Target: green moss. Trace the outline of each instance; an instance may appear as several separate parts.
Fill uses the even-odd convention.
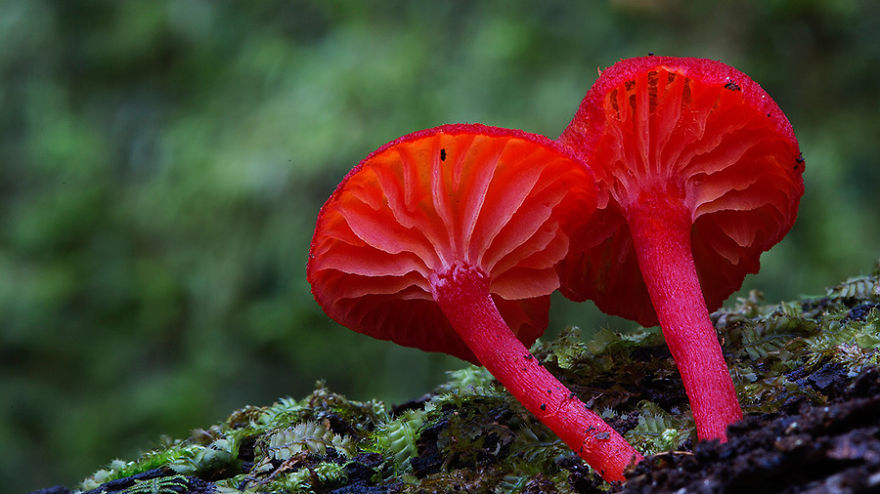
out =
[[[426,413],[422,410],[409,410],[394,420],[390,420],[380,425],[371,437],[372,443],[365,446],[365,450],[383,455],[393,466],[395,473],[407,473],[411,468],[409,461],[417,456],[418,450],[417,441],[419,437],[419,433],[424,423]]]
[[[167,466],[167,477],[133,485],[163,493],[184,475],[211,481],[223,492],[322,492],[352,483],[386,485],[398,492],[465,491],[513,493],[537,489],[572,492],[575,478],[584,468],[579,459],[517,402],[482,368],[469,366],[449,374],[449,379],[426,399],[408,404],[406,409],[395,413],[379,401],[354,402],[318,383],[310,395],[302,399],[285,398],[267,407],[248,406],[233,412],[225,422],[194,431],[190,438],[165,441],[160,447],[132,461],[116,460],[84,481],[81,488],[90,490],[108,481]],[[880,283],[877,273],[848,280],[827,290],[826,295],[777,304],[764,304],[760,294],[754,291],[713,314],[745,413],[772,412],[794,399],[820,404],[828,400],[822,383],[837,376],[850,377],[880,364]],[[694,440],[693,423],[678,375],[657,327],[625,333],[604,329],[585,342],[577,328],[568,328],[556,340],[537,343],[533,349],[537,358],[642,452],[650,454],[685,448]]]
[[[134,480],[132,485],[120,491],[120,494],[179,494],[187,491],[189,484],[187,478],[181,475],[173,475],[164,477],[142,480]]]
[[[645,455],[680,449],[694,431],[694,425],[689,413],[681,413],[673,414],[650,402],[642,402],[638,414],[638,424],[625,434],[625,438],[635,447]]]

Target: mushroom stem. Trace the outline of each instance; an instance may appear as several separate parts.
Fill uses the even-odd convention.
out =
[[[690,211],[676,193],[642,193],[636,202],[626,207],[626,214],[641,272],[663,332],[664,337],[677,366],[690,402],[699,440],[718,439],[725,443],[727,426],[741,419],[742,413],[715,329],[711,322],[694,262],[691,244],[691,230],[693,222]]]
[[[488,278],[476,268],[455,266],[445,273],[432,275],[430,279],[433,296],[457,332],[481,363],[519,402],[557,435],[607,481],[625,481],[623,473],[627,466],[639,462],[643,457],[624,438],[593,412],[537,361],[506,324],[490,296]]]

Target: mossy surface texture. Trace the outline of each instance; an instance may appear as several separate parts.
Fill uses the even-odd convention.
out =
[[[194,431],[189,438],[170,440],[134,459],[114,461],[83,481],[78,490],[94,493],[269,492],[367,493],[394,492],[590,492],[626,489],[604,484],[583,462],[523,408],[482,368],[469,367],[450,373],[448,382],[429,395],[395,407],[379,401],[354,402],[318,383],[310,395],[301,399],[282,399],[270,406],[248,406],[234,412],[224,422]],[[880,365],[880,280],[877,273],[853,278],[827,290],[826,295],[767,305],[755,291],[712,314],[747,418],[770,416],[802,406],[822,406],[834,400],[840,387]],[[552,341],[537,343],[533,350],[543,364],[641,451],[658,459],[672,451],[694,451],[695,434],[678,374],[657,328],[622,334],[605,328],[587,342],[574,327]]]

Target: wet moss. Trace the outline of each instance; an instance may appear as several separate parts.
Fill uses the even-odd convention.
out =
[[[320,384],[304,399],[285,398],[267,407],[248,406],[233,412],[224,422],[194,431],[189,438],[166,440],[161,446],[130,461],[116,460],[82,482],[81,491],[120,493],[133,486],[172,489],[196,480],[204,491],[261,493],[266,492],[592,492],[610,488],[504,390],[484,369],[471,366],[449,374],[449,380],[429,395],[394,409],[379,401],[354,402]],[[766,305],[757,291],[712,314],[746,417],[829,402],[843,383],[880,366],[880,279],[877,272],[830,287],[824,296]],[[678,374],[657,327],[624,334],[603,328],[591,341],[585,341],[576,328],[568,328],[554,341],[540,342],[533,348],[536,358],[645,454],[659,454],[651,461],[662,463],[667,452],[693,449],[695,439],[693,423]]]

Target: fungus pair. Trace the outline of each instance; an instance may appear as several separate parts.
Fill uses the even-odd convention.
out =
[[[477,125],[447,125],[406,135],[379,148],[351,170],[319,212],[307,274],[315,298],[331,318],[355,331],[429,351],[441,351],[486,367],[521,403],[607,480],[623,480],[623,469],[643,457],[534,359],[527,349],[546,328],[550,293],[559,288],[568,298],[593,299],[601,309],[648,324],[660,323],[690,399],[700,438],[724,438],[725,426],[742,416],[708,311],[741,285],[745,273],[757,271],[759,254],[779,240],[793,223],[802,189],[802,164],[790,125],[771,99],[748,77],[720,63],[693,59],[649,57],[624,61],[603,72],[558,142],[520,131]]]

